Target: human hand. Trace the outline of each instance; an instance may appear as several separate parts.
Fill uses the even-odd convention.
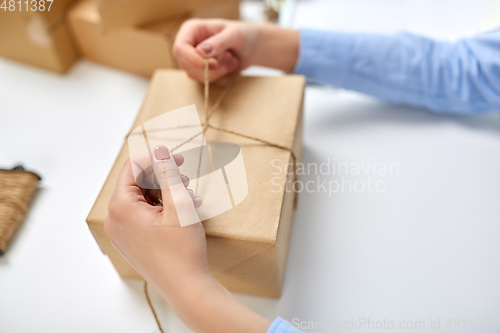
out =
[[[178,167],[183,161],[182,155],[171,155],[166,147],[160,146],[154,150],[155,163],[151,165],[147,156],[127,160],[118,178],[116,186],[108,207],[109,212],[104,224],[104,229],[117,249],[141,275],[144,279],[154,286],[188,327],[197,332],[220,332],[265,333],[270,326],[269,322],[240,303],[214,278],[208,266],[205,232],[200,222],[181,227],[180,217],[196,216],[195,207],[201,203],[200,199],[194,196],[184,187],[186,180],[180,173]],[[161,186],[163,206],[156,205],[157,197],[154,190],[142,189],[136,184],[143,184],[144,177],[149,178],[148,172],[154,172]],[[178,191],[180,185],[184,191]]]
[[[113,244],[118,250],[145,279],[156,287],[167,300],[174,300],[184,295],[179,294],[184,290],[190,290],[189,284],[194,281],[211,275],[208,267],[205,235],[203,227],[200,222],[181,228],[178,213],[196,215],[195,207],[201,205],[201,199],[193,194],[191,190],[186,189],[190,179],[180,174],[178,167],[183,161],[182,155],[175,154],[171,155],[166,147],[159,146],[154,149],[155,166],[160,164],[161,168],[155,168],[155,174],[157,179],[171,185],[180,183],[184,192],[173,196],[169,186],[161,186],[163,206],[153,205],[158,199],[154,190],[142,189],[136,185],[142,182],[134,176],[146,177],[144,171],[152,172],[151,163],[148,158],[127,160],[118,178],[115,190],[108,206],[109,213],[104,224],[104,229],[110,237]]]
[[[238,69],[243,70],[249,66],[254,62],[257,39],[257,26],[252,24],[235,21],[216,19],[189,19],[181,27],[176,37],[173,48],[173,52],[178,61],[180,68],[184,69],[190,77],[201,82],[204,82],[204,57],[209,58],[209,80],[213,81]]]
[[[251,65],[258,65],[278,69],[288,73],[292,72],[298,59],[300,38],[299,31],[282,28],[273,24],[258,24],[216,19],[192,19],[187,21],[181,26],[174,43],[173,52],[178,61],[180,67],[185,70],[190,78],[204,82],[204,58],[208,58],[209,64],[209,81],[213,81],[237,70],[242,70]]]

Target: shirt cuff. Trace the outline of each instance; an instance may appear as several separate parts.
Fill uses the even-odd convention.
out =
[[[323,83],[340,86],[344,83],[348,74],[351,60],[356,38],[354,34],[305,29],[300,29],[300,38],[299,57],[294,70],[295,74],[305,75],[308,81]]]
[[[288,322],[280,317],[277,317],[273,322],[267,331],[267,333],[300,333],[301,331],[294,327]]]

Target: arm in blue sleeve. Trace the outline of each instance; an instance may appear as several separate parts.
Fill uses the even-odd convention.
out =
[[[496,111],[500,110],[500,30],[495,31],[472,38],[460,40],[454,43],[437,41],[408,33],[388,35],[301,30],[299,58],[295,69],[295,73],[305,75],[309,80],[333,85],[372,95],[391,102],[426,108],[441,113],[469,114]]]
[[[300,333],[303,332],[299,330],[293,326],[288,322],[279,317],[277,317],[273,322],[267,331],[267,333]]]

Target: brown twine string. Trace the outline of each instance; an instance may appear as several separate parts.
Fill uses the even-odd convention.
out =
[[[293,164],[294,181],[296,181],[297,176],[296,169],[296,157],[294,152],[290,148],[255,137],[229,130],[217,127],[210,124],[209,121],[215,110],[217,110],[220,104],[228,92],[232,85],[230,83],[223,91],[212,108],[208,109],[209,99],[209,64],[208,59],[204,59],[205,68],[204,87],[204,97],[205,117],[205,121],[202,125],[202,131],[194,135],[171,149],[172,152],[176,150],[194,139],[200,135],[205,133],[210,128],[219,131],[224,132],[259,142],[269,146],[289,151],[291,153]],[[201,149],[200,151],[200,164],[201,162]],[[198,177],[199,175],[200,168],[198,169]]]
[[[153,314],[154,318],[161,333],[165,333],[164,332],[160,323],[149,296],[147,285],[148,287],[148,284],[146,280],[144,283],[144,292],[149,306]]]
[[[208,107],[209,101],[209,60],[206,56],[204,59],[204,103],[205,121],[205,125],[208,125],[209,115],[209,111]],[[201,146],[200,148],[199,161],[197,173],[197,180],[196,184],[195,195],[198,195],[199,181],[200,169],[201,171],[202,155],[203,150]],[[203,126],[202,130],[204,134],[208,126]],[[209,142],[205,134],[205,139],[208,148]]]
[[[23,220],[28,208],[29,203],[32,195],[36,189],[40,177],[33,173],[26,171],[0,170],[0,256],[4,253],[9,242]]]

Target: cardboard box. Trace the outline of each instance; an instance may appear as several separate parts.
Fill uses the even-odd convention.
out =
[[[18,1],[16,1],[14,6],[15,10],[11,11],[8,8],[13,4],[9,4],[9,1],[6,2],[7,10],[0,9],[0,16],[4,18],[16,16],[26,20],[30,18],[37,17],[42,21],[45,26],[50,27],[55,24],[64,19],[64,15],[71,6],[79,0],[54,0],[51,5],[47,0],[43,3],[39,0],[35,0],[33,1],[29,1],[28,7],[26,7],[26,2],[22,1],[20,5]]]
[[[99,10],[104,26],[111,29],[124,28],[146,24],[158,21],[177,15],[181,15],[191,11],[204,10],[210,11],[214,7],[220,7],[222,4],[233,8],[235,4],[239,6],[239,0],[140,0],[94,0]],[[232,17],[222,17],[225,18],[232,19]]]
[[[19,3],[16,2],[16,11],[8,11],[0,10],[0,55],[12,59],[57,72],[61,73],[65,71],[77,60],[78,56],[77,52],[70,37],[64,14],[74,0],[62,0],[58,1],[54,1],[50,11],[36,11],[26,10],[26,4],[22,3],[19,11]],[[29,7],[31,9],[33,5],[31,3]]]
[[[216,10],[223,16],[230,16],[239,15],[239,9],[234,6],[227,5],[219,7],[213,7],[211,11],[203,10],[176,16],[154,24],[138,27],[131,27],[115,30],[109,30],[103,25],[101,17],[94,3],[89,0],[77,4],[69,13],[68,18],[72,34],[80,52],[85,58],[99,63],[146,77],[151,77],[154,71],[159,68],[177,68],[177,63],[172,53],[172,49],[175,36],[183,21],[190,17],[205,17],[209,15],[214,15]]]
[[[92,1],[83,1],[75,6],[68,14],[68,18],[72,34],[80,52],[85,58],[99,63],[146,77],[150,77],[157,68],[176,68],[176,62],[172,54],[172,47],[175,35],[182,21],[180,17],[174,18],[160,24],[143,28],[132,28],[116,30],[108,30],[103,26],[98,10]]]
[[[291,152],[227,133],[210,130],[206,134],[207,141],[231,142],[240,145],[248,184],[248,193],[245,199],[235,207],[224,213],[203,222],[207,236],[209,264],[213,273],[230,291],[277,298],[281,295],[294,211],[295,192],[285,189],[285,181],[291,182],[293,178]],[[287,147],[291,147],[299,162],[301,158],[303,99],[305,81],[303,77],[290,75],[283,77],[235,77],[230,90],[211,119],[212,125],[253,136]],[[204,120],[203,86],[187,77],[182,70],[158,70],[153,77],[146,99],[133,125],[132,129],[159,115],[195,103],[201,120]],[[128,146],[125,142],[105,183],[87,219],[88,225],[103,252],[107,255],[122,278],[141,278],[138,274],[113,246],[102,227],[107,213],[107,206],[115,186],[116,180],[125,160],[129,157]],[[218,98],[227,82],[211,85],[210,92],[211,105]],[[277,166],[283,171],[276,175]]]
[[[240,0],[223,0],[221,3],[221,0],[218,0],[218,2],[209,5],[209,6],[196,9],[190,11],[190,16],[196,18],[219,18],[233,20],[240,20]]]

